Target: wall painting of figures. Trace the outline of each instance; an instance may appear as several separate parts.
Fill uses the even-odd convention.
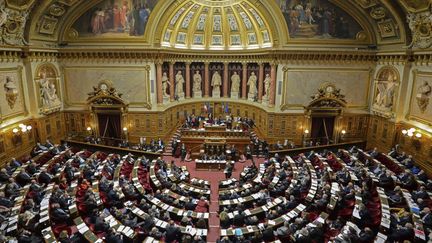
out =
[[[302,38],[325,39],[356,39],[357,33],[362,31],[362,27],[350,15],[340,8],[336,6],[328,0],[276,0],[281,9],[287,23],[291,39],[292,38]]]
[[[102,37],[115,38],[136,37],[143,36],[151,13],[158,0],[104,0],[93,7],[86,12],[73,24],[73,28],[78,31],[80,37]]]

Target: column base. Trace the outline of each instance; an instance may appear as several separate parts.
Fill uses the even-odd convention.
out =
[[[263,98],[262,103],[263,105],[268,106],[269,102],[268,104],[268,100]]]
[[[193,91],[193,98],[202,98],[202,91]]]
[[[231,94],[230,98],[235,99],[239,99],[239,93],[237,92],[231,92]]]

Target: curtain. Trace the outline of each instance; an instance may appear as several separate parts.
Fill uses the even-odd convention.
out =
[[[315,142],[319,141],[322,144],[326,144],[330,141],[327,140],[332,140],[333,138],[334,125],[335,117],[313,117],[312,120],[311,135],[311,139]]]
[[[98,114],[99,128],[99,133],[101,137],[114,138],[121,139],[121,123],[120,114]]]

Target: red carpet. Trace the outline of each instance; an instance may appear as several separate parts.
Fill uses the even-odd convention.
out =
[[[218,202],[219,198],[218,197],[219,181],[226,179],[222,169],[221,171],[195,171],[195,162],[180,162],[180,159],[173,158],[172,156],[164,156],[163,159],[168,162],[174,160],[176,165],[181,166],[186,166],[190,174],[191,178],[193,177],[206,180],[210,183],[211,187],[210,208],[209,228],[209,232],[207,236],[207,242],[216,242],[220,237],[220,227],[219,229],[220,222],[218,217],[218,213],[219,207]],[[242,163],[237,162],[231,176],[239,180],[240,174],[245,166],[251,165],[251,161],[247,160],[246,162]],[[255,160],[257,167],[259,164],[265,162],[263,158],[257,159],[255,156]]]

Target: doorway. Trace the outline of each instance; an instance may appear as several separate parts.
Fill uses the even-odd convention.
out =
[[[98,119],[99,135],[100,137],[109,138],[121,139],[121,118],[120,114],[112,114],[100,113],[97,115]]]
[[[322,146],[323,145],[335,142],[334,141],[333,134],[334,130],[335,118],[334,116],[332,117],[312,117],[311,136],[312,141],[315,143],[319,142]]]

